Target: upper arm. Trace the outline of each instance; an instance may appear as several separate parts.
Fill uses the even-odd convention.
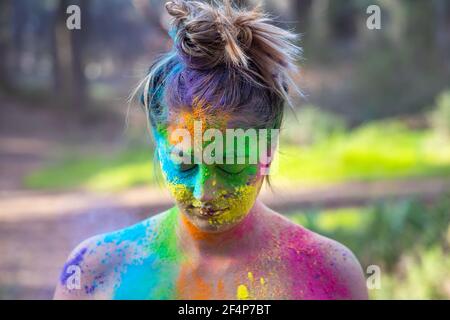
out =
[[[71,300],[82,299],[89,299],[93,298],[92,291],[92,287],[95,281],[96,274],[100,271],[101,265],[98,254],[95,249],[96,242],[98,241],[98,237],[94,237],[80,243],[71,253],[68,258],[61,271],[55,291],[54,295],[54,299],[67,299]]]
[[[342,287],[344,288],[343,293],[338,293],[335,299],[346,299],[363,300],[368,299],[368,295],[365,277],[364,276],[363,270],[359,262],[353,253],[345,246],[333,240],[327,239],[327,245],[330,250],[328,250],[329,257],[334,263],[335,269],[334,271]]]

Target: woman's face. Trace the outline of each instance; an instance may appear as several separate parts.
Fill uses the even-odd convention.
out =
[[[264,177],[261,173],[262,166],[257,162],[248,161],[249,153],[245,152],[246,161],[238,161],[235,153],[229,153],[224,142],[223,149],[223,158],[232,157],[232,161],[224,159],[223,164],[218,163],[208,164],[203,161],[195,161],[195,147],[194,138],[188,144],[180,143],[181,139],[173,139],[173,129],[183,128],[194,137],[192,122],[194,120],[201,123],[203,132],[210,127],[220,131],[225,137],[226,117],[221,117],[221,123],[217,123],[217,116],[212,120],[207,117],[200,117],[193,112],[181,113],[171,120],[168,126],[153,130],[157,146],[157,150],[163,174],[171,194],[180,210],[191,223],[200,230],[210,232],[218,232],[228,230],[237,224],[247,215],[254,204],[261,187]],[[184,154],[184,159],[191,158],[190,164],[173,158],[175,148]],[[203,149],[210,141],[200,143]]]

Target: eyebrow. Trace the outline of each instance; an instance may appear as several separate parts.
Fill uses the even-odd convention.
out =
[[[234,147],[234,153],[232,154],[227,154],[226,152],[222,154],[223,163],[215,163],[217,164],[224,165],[228,165],[239,164],[237,165],[251,164],[246,161],[243,162],[245,163],[227,163],[227,160],[232,159],[240,159],[249,160],[251,156],[249,152],[245,152],[245,154],[241,156],[239,156],[236,149]],[[195,151],[194,153],[191,146],[187,151],[185,151],[181,149],[176,146],[169,146],[169,153],[171,154],[174,152],[179,155],[182,151],[184,155],[185,154],[192,159],[191,163],[196,163],[195,158]],[[202,161],[203,159],[203,153],[202,155]]]

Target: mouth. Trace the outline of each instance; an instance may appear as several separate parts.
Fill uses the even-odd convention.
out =
[[[219,215],[229,209],[227,208],[219,208],[221,209],[206,207],[194,207],[192,205],[190,209],[196,214],[194,215],[196,215],[200,217],[207,218],[214,217]]]

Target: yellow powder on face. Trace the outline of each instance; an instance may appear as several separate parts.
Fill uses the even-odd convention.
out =
[[[193,200],[192,192],[188,189],[185,185],[181,184],[168,183],[168,187],[170,192],[175,199],[182,202],[192,202]]]
[[[235,188],[234,192],[232,192],[233,196],[234,197],[226,198],[220,195],[216,202],[222,202],[228,205],[229,209],[225,212],[217,217],[213,217],[209,219],[209,224],[217,226],[224,225],[233,223],[242,219],[249,211],[253,205],[257,195],[258,191],[256,187],[252,185],[247,185],[241,186]]]
[[[252,272],[248,272],[248,278],[252,283],[254,279]]]
[[[241,300],[245,300],[249,299],[249,295],[248,290],[246,286],[241,284],[241,285],[238,286],[237,291],[237,299]]]
[[[260,284],[263,285],[265,284],[265,281],[263,277],[261,277],[260,280]]]

